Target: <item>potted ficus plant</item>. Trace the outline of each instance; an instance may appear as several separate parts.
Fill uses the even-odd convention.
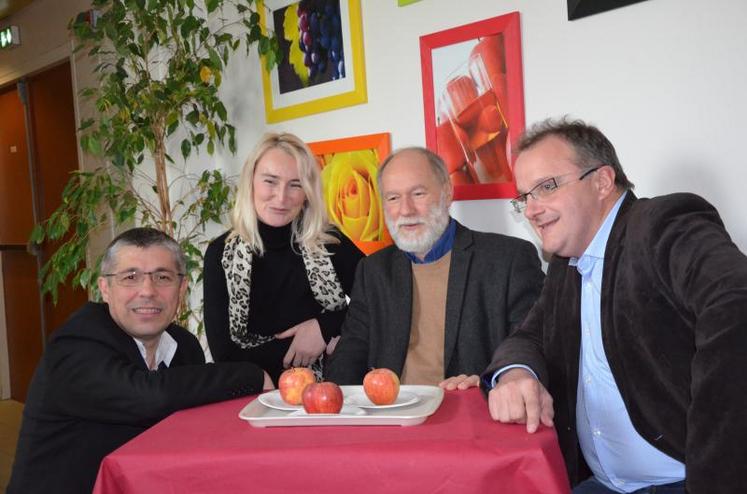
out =
[[[82,121],[80,128],[80,146],[84,152],[101,158],[101,165],[90,171],[80,171],[73,174],[63,192],[62,205],[46,220],[33,229],[31,241],[37,244],[47,240],[63,241],[42,269],[42,290],[56,302],[58,286],[69,279],[87,289],[95,291],[99,261],[86,263],[87,247],[91,235],[105,223],[120,227],[136,223],[160,228],[178,240],[187,254],[189,281],[199,281],[206,224],[220,221],[231,204],[232,184],[219,170],[209,170],[193,176],[185,168],[186,159],[203,149],[210,155],[221,145],[235,153],[236,135],[218,91],[224,70],[233,55],[243,46],[247,53],[255,45],[270,69],[279,55],[277,40],[261,31],[255,0],[93,0],[91,11],[79,15],[68,25],[78,49],[94,60],[98,86],[82,90],[81,96],[92,99],[96,117]],[[196,315],[186,299],[178,316],[184,325]],[[191,324],[198,332],[201,328],[200,317]],[[178,156],[169,155],[168,149],[177,149]]]

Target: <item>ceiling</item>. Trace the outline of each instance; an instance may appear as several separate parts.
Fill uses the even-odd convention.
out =
[[[32,2],[34,0],[0,0],[0,22],[1,24],[3,19],[20,10],[24,7]]]

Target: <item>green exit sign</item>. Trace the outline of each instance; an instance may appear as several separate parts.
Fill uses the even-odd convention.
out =
[[[0,49],[3,49],[11,47],[15,45],[19,45],[20,43],[19,31],[17,26],[7,26],[7,27],[0,29]]]

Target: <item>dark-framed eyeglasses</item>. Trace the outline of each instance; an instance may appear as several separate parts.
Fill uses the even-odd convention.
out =
[[[521,213],[527,206],[527,201],[529,197],[535,200],[539,200],[550,195],[555,192],[560,186],[575,182],[572,180],[565,180],[565,178],[576,174],[579,172],[573,172],[566,174],[546,179],[535,186],[527,192],[519,195],[510,201],[516,213]],[[584,169],[575,181],[581,181],[585,178],[605,165],[601,165],[592,168]]]
[[[120,272],[101,275],[108,278],[113,278],[117,284],[126,287],[137,287],[142,285],[146,276],[149,276],[154,286],[161,287],[172,287],[178,284],[185,275],[184,273],[178,273],[168,270],[160,270],[145,272],[138,270],[128,270]]]

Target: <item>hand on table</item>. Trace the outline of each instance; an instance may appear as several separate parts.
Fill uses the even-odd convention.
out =
[[[291,366],[296,367],[305,367],[310,365],[326,350],[326,344],[322,336],[320,327],[316,319],[310,319],[288,329],[275,335],[276,338],[281,339],[293,337],[293,340],[283,360],[283,366],[286,368]]]
[[[488,399],[489,410],[492,418],[503,423],[517,423],[526,424],[527,432],[534,433],[538,428],[540,423],[551,428],[553,424],[554,411],[552,397],[540,382],[527,369],[515,368],[507,371],[501,375],[495,387],[489,392]]]
[[[461,375],[448,378],[438,384],[440,387],[446,390],[465,390],[479,385],[479,375],[469,375],[461,374]]]

